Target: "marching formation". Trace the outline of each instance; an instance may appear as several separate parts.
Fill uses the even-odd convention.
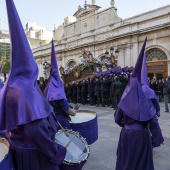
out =
[[[0,170],[82,170],[84,165],[88,160],[90,153],[90,145],[98,139],[98,133],[97,114],[94,112],[81,110],[76,112],[68,102],[87,104],[88,100],[91,105],[102,105],[103,107],[111,105],[115,110],[114,117],[117,124],[122,127],[119,140],[117,152],[116,170],[154,170],[153,157],[152,149],[159,146],[163,143],[164,139],[157,119],[160,115],[160,107],[155,93],[149,86],[147,75],[145,49],[147,38],[145,40],[134,69],[132,70],[121,70],[121,72],[114,72],[107,75],[98,75],[93,78],[79,82],[74,82],[64,87],[59,73],[53,39],[51,43],[51,66],[50,75],[44,88],[41,90],[37,82],[38,72],[38,68],[31,50],[15,6],[13,0],[6,0],[8,18],[11,43],[11,68],[7,79],[3,87],[0,92],[0,149],[3,150],[2,157],[0,161]]]
[[[76,104],[76,103],[80,103],[84,105],[86,104],[95,105],[98,107],[101,105],[103,107],[107,106],[107,107],[111,106],[112,108],[116,108],[121,96],[129,81],[130,75],[131,74],[133,69],[131,68],[127,69],[127,68],[117,68],[107,73],[96,74],[94,77],[86,78],[81,81],[74,81],[67,84],[64,84],[65,92],[68,102]],[[37,82],[43,92],[46,86],[47,82],[43,80]]]

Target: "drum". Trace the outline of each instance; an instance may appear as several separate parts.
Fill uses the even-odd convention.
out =
[[[3,170],[12,170],[12,169],[14,170],[13,166],[12,155],[11,151],[9,151],[9,145],[8,141],[4,138],[1,138],[0,136],[0,170],[2,169]]]
[[[92,111],[83,110],[80,110],[76,111],[76,116],[71,117],[70,126],[73,131],[75,131],[79,132],[81,136],[83,136],[86,140],[88,144],[89,145],[95,142],[98,138],[98,129],[97,116],[96,112]]]
[[[63,131],[64,130],[60,130],[56,133],[55,138],[57,143],[67,148],[66,156],[63,163],[60,167],[61,170],[76,170],[81,170],[83,166],[87,160],[90,153],[90,150],[88,145],[85,139],[76,132],[75,132],[71,130],[67,130]]]

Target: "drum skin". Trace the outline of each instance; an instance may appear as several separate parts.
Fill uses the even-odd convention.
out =
[[[82,169],[84,165],[87,161],[88,158],[90,154],[90,148],[87,143],[85,139],[78,133],[71,130],[65,130],[65,133],[63,130],[59,130],[56,134],[55,137],[56,141],[63,146],[66,146],[68,143],[68,141],[72,140],[67,149],[67,153],[65,158],[63,162],[60,166],[60,170],[82,170]],[[74,159],[77,157],[79,159]],[[72,143],[72,147],[71,145]],[[81,154],[81,158],[80,156]]]
[[[78,113],[77,114],[85,113],[88,114],[93,114],[95,113],[95,115],[96,115],[94,119],[84,122],[80,123],[71,123],[70,121],[70,126],[73,131],[79,132],[82,137],[85,138],[88,144],[89,145],[93,144],[98,138],[98,127],[97,118],[97,114],[95,112],[89,111],[84,110],[80,110],[76,112]]]

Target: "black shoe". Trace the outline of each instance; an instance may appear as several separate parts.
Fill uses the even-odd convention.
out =
[[[166,110],[164,111],[169,113],[169,110]]]
[[[116,110],[114,107],[113,110]]]

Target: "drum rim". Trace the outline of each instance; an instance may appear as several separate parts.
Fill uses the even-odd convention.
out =
[[[84,138],[79,134],[80,133],[69,129],[65,129],[66,134],[67,132],[73,134],[81,139],[82,139],[83,143],[84,143],[87,150],[87,154],[85,158],[80,162],[75,163],[71,162],[68,162],[68,161],[64,159],[63,163],[67,164],[68,165],[75,165],[79,163],[81,164],[81,162],[83,162],[88,159],[88,158],[90,154],[90,148],[86,140],[84,139],[86,138]],[[64,133],[62,129],[60,130],[55,134],[62,132]]]
[[[74,112],[79,113],[85,112],[85,113],[97,115],[95,111],[85,110],[77,110]]]
[[[5,144],[9,149],[9,142],[7,141],[8,140],[2,137],[0,137],[0,143],[1,143]]]
[[[88,121],[92,121],[96,119],[97,119],[97,113],[95,111],[83,110],[78,110],[77,109],[76,114],[81,114],[83,112],[84,114],[84,112],[90,115],[90,114],[96,116],[92,119],[87,121],[77,122],[76,123],[71,121],[69,121],[70,125],[74,125],[90,122]],[[69,117],[72,119],[72,116]],[[76,117],[76,116],[75,115],[75,117]]]

